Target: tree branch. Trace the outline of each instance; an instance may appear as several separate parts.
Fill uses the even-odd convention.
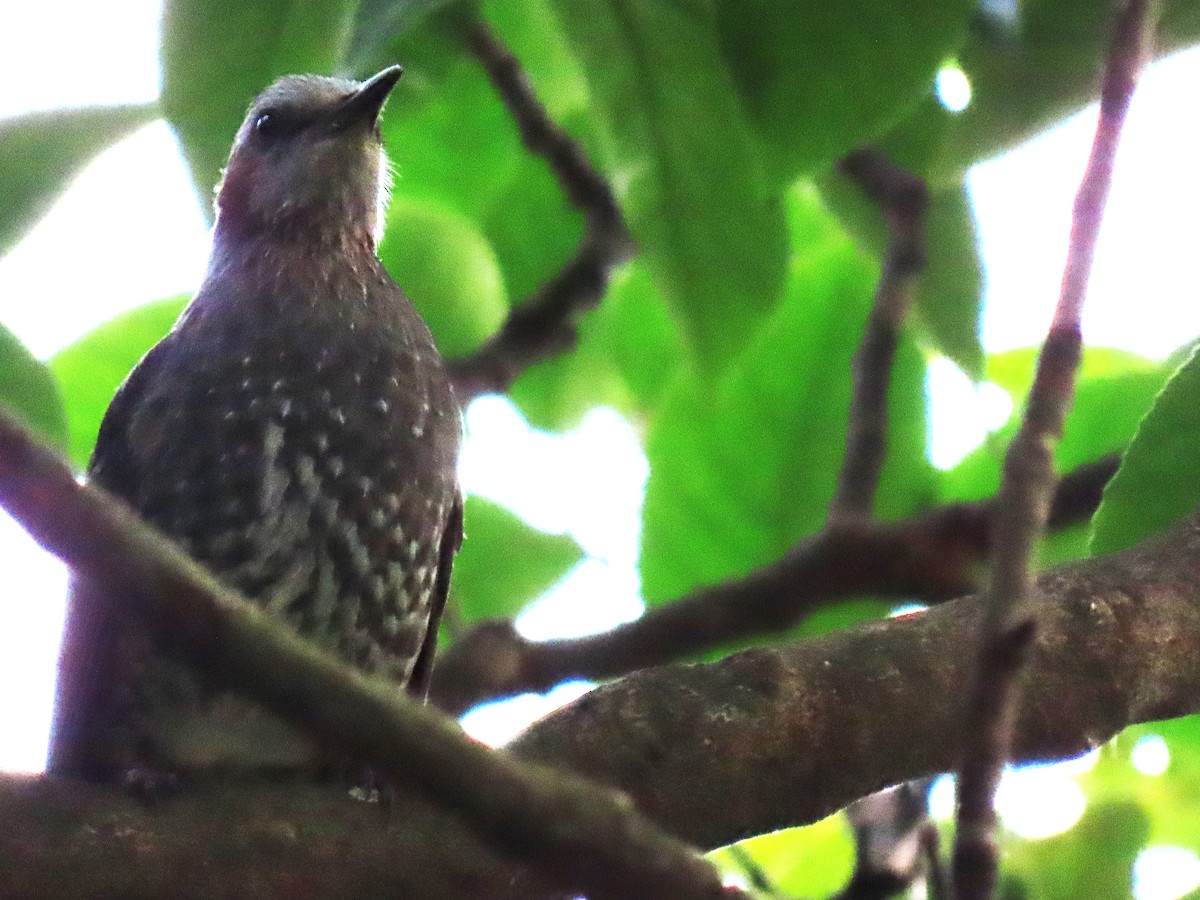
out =
[[[1027,648],[1040,621],[1042,612],[1029,601],[1033,547],[1046,527],[1054,485],[1053,450],[1059,439],[1074,396],[1074,382],[1082,351],[1082,308],[1122,127],[1150,41],[1152,0],[1130,0],[1119,10],[1107,59],[1096,137],[1077,197],[1061,291],[1049,333],[1041,351],[1022,426],[1007,451],[997,510],[996,549],[988,592],[988,608],[979,643],[979,658],[966,708],[964,746],[958,781],[958,802],[952,869],[955,896],[961,900],[990,900],[995,890],[999,865],[994,797],[1010,747],[1017,699],[1017,682]]]
[[[687,848],[643,819],[625,799],[549,768],[526,765],[467,739],[455,723],[407,698],[390,683],[374,680],[342,664],[224,586],[115,498],[92,486],[79,486],[64,459],[35,441],[14,419],[0,412],[0,503],[47,549],[61,558],[77,573],[127,604],[147,623],[155,642],[225,685],[241,691],[349,757],[376,764],[392,778],[462,816],[492,845],[550,875],[562,886],[584,890],[592,897],[670,896],[708,898],[722,896],[724,890],[714,869]]]
[[[943,507],[897,523],[846,522],[805,539],[781,559],[742,578],[699,589],[686,596],[647,611],[641,618],[603,633],[576,639],[535,642],[521,637],[508,620],[491,620],[475,626],[438,655],[430,698],[438,707],[456,714],[480,702],[527,691],[545,690],[570,678],[602,679],[692,656],[752,638],[787,631],[815,611],[855,595],[870,594],[901,599],[920,597],[936,602],[976,589],[978,570],[990,550],[993,504],[988,501]],[[1087,465],[1061,479],[1050,518],[1056,528],[1087,520],[1098,504],[1103,487],[1116,471],[1118,457],[1112,456]]]
[[[585,232],[576,255],[532,297],[514,309],[497,334],[470,356],[447,363],[459,400],[464,406],[479,395],[506,392],[524,370],[538,361],[572,349],[578,340],[576,323],[580,315],[594,308],[605,294],[612,269],[632,258],[635,249],[610,186],[588,160],[581,146],[551,120],[515,56],[508,50],[483,19],[475,18],[463,27],[463,40],[487,73],[517,125],[528,151],[545,159],[571,202],[585,214]]]
[[[678,835],[702,847],[715,847],[749,836],[817,820],[885,786],[954,769],[960,757],[962,685],[970,680],[985,602],[973,595],[916,614],[864,624],[788,647],[747,650],[710,665],[677,664],[644,670],[597,688],[535,724],[508,748],[521,757],[555,762],[627,792],[644,812]],[[1030,649],[1023,704],[1016,722],[1014,760],[1067,758],[1098,746],[1130,724],[1178,716],[1200,709],[1200,520],[1193,518],[1163,535],[1122,553],[1063,565],[1040,576],[1029,601],[1039,609],[1039,629]]]
[[[563,765],[631,795],[645,813],[691,844],[712,848],[754,834],[815,821],[882,787],[951,769],[959,755],[960,687],[975,665],[971,648],[984,616],[984,600],[970,596],[911,616],[873,622],[792,646],[746,651],[714,664],[660,666],[599,688],[535,724],[509,748],[516,757]],[[117,896],[162,896],[166,867],[179,874],[166,893],[184,900],[215,896],[216,871],[229,870],[251,898],[295,897],[298,883],[312,899],[348,895],[334,887],[341,872],[366,900],[383,893],[378,883],[401,885],[391,896],[440,897],[496,896],[489,887],[508,872],[502,856],[479,856],[455,817],[436,807],[410,809],[406,794],[396,801],[390,817],[371,804],[349,803],[336,789],[307,786],[205,785],[201,796],[146,807],[116,792],[48,778],[0,778],[0,818],[9,825],[0,836],[0,893],[7,897],[105,897],[80,888],[74,895],[39,888],[66,883],[55,869],[120,875]],[[1162,535],[1120,554],[1065,565],[1040,576],[1031,600],[1044,612],[1029,657],[1029,676],[1017,724],[1015,760],[1063,758],[1097,746],[1128,725],[1200,710],[1200,516]],[[421,865],[446,863],[450,888],[404,894],[403,886],[437,885]],[[520,896],[541,897],[538,886]]]
[[[924,181],[895,165],[881,151],[868,147],[851,153],[839,164],[841,172],[857,184],[879,208],[887,224],[889,236],[875,298],[862,341],[853,361],[853,387],[845,455],[828,515],[831,524],[845,517],[869,517],[886,455],[887,415],[887,396],[900,329],[912,303],[913,282],[925,265],[924,227],[929,195]]]

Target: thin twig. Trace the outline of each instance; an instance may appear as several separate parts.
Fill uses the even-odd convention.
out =
[[[997,540],[976,675],[968,701],[958,786],[957,831],[951,867],[957,900],[986,900],[993,895],[998,875],[994,794],[1012,742],[1018,673],[1036,629],[1034,612],[1027,602],[1031,587],[1030,565],[1033,549],[1047,522],[1054,479],[1052,454],[1073,398],[1075,374],[1081,354],[1081,312],[1121,133],[1139,73],[1146,60],[1151,37],[1153,0],[1130,0],[1119,9],[1106,62],[1097,130],[1088,164],[1075,201],[1072,230],[1059,301],[1038,365],[1022,426],[1007,453],[998,507]]]
[[[592,897],[671,896],[703,898],[727,897],[716,870],[694,852],[639,815],[628,799],[548,767],[530,766],[467,739],[454,722],[404,696],[390,683],[374,680],[342,664],[224,586],[119,501],[95,487],[77,484],[66,461],[39,443],[10,415],[0,412],[0,503],[46,548],[111,597],[119,597],[144,619],[158,645],[315,735],[344,755],[377,764],[384,772],[458,814],[492,845]]]
[[[526,149],[546,160],[571,202],[585,214],[585,231],[577,254],[529,299],[517,306],[496,335],[469,356],[447,364],[460,402],[466,405],[471,399],[486,393],[501,393],[507,390],[522,372],[534,363],[571,349],[577,344],[577,318],[597,305],[606,292],[612,270],[632,258],[635,249],[610,186],[590,162],[580,145],[551,120],[520,64],[485,21],[476,17],[463,27],[463,39],[487,73],[517,125]]]
[[[874,503],[887,453],[888,393],[901,327],[912,305],[914,283],[925,263],[924,229],[929,200],[926,182],[895,164],[879,150],[869,147],[854,151],[840,162],[840,172],[858,185],[879,209],[889,234],[874,300],[852,368],[853,377],[845,453],[828,515],[829,528],[849,519],[872,519]],[[915,836],[926,816],[922,798],[919,811],[911,803],[899,802],[915,792],[906,785],[858,800],[848,811],[855,832],[856,864],[853,878],[840,896],[857,900],[890,897],[905,889],[918,875]]]
[[[529,691],[545,690],[570,678],[602,679],[693,656],[761,636],[783,633],[817,610],[863,593],[905,600],[918,595],[928,602],[940,602],[976,590],[980,568],[990,549],[994,505],[989,501],[941,507],[897,523],[849,522],[805,539],[779,560],[738,579],[703,588],[647,611],[641,618],[603,633],[582,638],[537,642],[520,637],[509,620],[488,620],[469,629],[437,657],[430,700],[455,715],[480,702]],[[1115,471],[1119,460],[1112,455],[1068,474],[1060,481],[1051,518],[1056,529],[1088,520],[1098,504],[1102,490]]]
[[[922,831],[922,847],[926,862],[925,881],[929,900],[951,900],[948,877],[940,852],[940,833],[936,824],[927,818]]]
[[[853,362],[853,386],[845,455],[828,515],[832,523],[846,517],[870,517],[886,453],[887,421],[887,395],[901,326],[912,304],[913,284],[925,264],[924,229],[929,193],[923,180],[892,163],[882,152],[870,147],[851,152],[840,164],[841,172],[861,187],[883,214],[889,235],[875,297],[862,340]]]

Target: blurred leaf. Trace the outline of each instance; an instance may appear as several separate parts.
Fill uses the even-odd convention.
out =
[[[60,351],[51,359],[50,366],[62,386],[66,403],[66,418],[70,426],[69,456],[82,469],[88,463],[102,419],[119,385],[146,352],[168,332],[189,299],[187,295],[179,295],[131,310],[103,324]]]
[[[460,43],[448,34],[439,17],[432,17],[391,46],[391,55],[405,62],[406,76],[390,102],[382,124],[396,175],[392,196],[433,202],[468,218],[490,243],[499,262],[510,302],[518,305],[559,269],[575,250],[582,230],[582,217],[570,205],[544,162],[524,150],[514,123],[478,64],[465,55]]]
[[[1126,548],[1184,518],[1200,506],[1200,464],[1196,460],[1196,447],[1200,437],[1200,359],[1195,353],[1173,374],[1142,421],[1117,473],[1107,487],[1100,507],[1093,518],[1091,549],[1092,554],[1103,554]]]
[[[0,120],[0,196],[5,200],[0,206],[0,255],[4,254],[35,224],[67,187],[70,182],[100,151],[158,116],[154,104],[63,109],[34,113]]]
[[[1001,154],[1097,99],[1103,53],[1110,30],[1113,8],[1109,0],[1021,0],[1017,27],[1009,29],[988,20],[985,14],[977,16],[956,57],[971,86],[971,102],[965,110],[956,113],[943,108],[933,96],[925,98],[909,118],[878,143],[937,184],[959,181],[969,165]],[[1157,53],[1166,53],[1195,44],[1200,36],[1200,16],[1194,3],[1183,0],[1165,2],[1155,41]]]
[[[66,449],[68,442],[67,420],[58,384],[49,368],[31,354],[12,332],[0,324],[0,405],[11,412],[27,426],[60,449]]]
[[[387,268],[400,283],[431,330],[441,353],[448,357],[461,356],[476,348],[494,333],[505,320],[508,310],[502,275],[491,246],[468,219],[432,203],[398,198],[391,203],[379,255]]]
[[[552,119],[562,124],[565,117],[587,111],[589,99],[587,80],[557,17],[553,0],[486,0],[483,6],[487,19],[507,46],[518,58],[536,88],[539,100],[544,103]]]
[[[510,618],[560,580],[582,557],[582,551],[572,538],[560,535],[549,535],[532,528],[511,512],[491,502],[472,496],[467,499],[464,514],[464,542],[454,564],[453,579],[454,608],[465,624],[493,617]]]
[[[981,337],[983,278],[978,236],[969,198],[963,184],[954,184],[931,191],[925,235],[928,262],[917,283],[912,322],[922,343],[952,360],[973,379],[978,380],[983,375],[984,359]],[[882,259],[888,239],[886,228],[879,211],[856,186],[839,176],[832,175],[820,180],[822,195],[850,233],[877,258]]]
[[[1064,434],[1055,451],[1055,465],[1061,473],[1110,453],[1124,450],[1172,368],[1126,351],[1100,347],[1085,348],[1077,383],[1075,399],[1065,425]],[[942,477],[942,498],[947,501],[982,499],[994,495],[999,485],[1004,452],[1017,430],[1032,379],[1038,351],[1032,347],[989,356],[986,379],[1005,389],[1013,399],[1013,412],[1008,422]]]
[[[1149,822],[1149,833],[1143,843],[1173,845],[1200,851],[1200,820],[1193,814],[1200,801],[1200,716],[1192,715],[1168,721],[1139,725],[1126,729],[1102,750],[1097,765],[1080,780],[1089,798],[1099,802],[1123,801],[1138,803]],[[1146,774],[1133,765],[1133,753],[1142,739],[1152,737],[1165,741],[1169,758],[1166,770],[1158,774]]]
[[[562,188],[540,160],[527,155],[514,172],[506,188],[481,213],[481,228],[492,244],[503,265],[505,279],[513,306],[519,306],[539,290],[576,253],[583,230],[582,215],[568,203]]]
[[[1066,832],[1041,840],[1013,840],[1010,835],[1004,842],[1004,869],[1007,876],[1017,876],[1027,887],[1029,900],[1127,900],[1131,895],[1131,876],[1133,862],[1145,843],[1148,832],[1147,816],[1137,803],[1119,799],[1089,805],[1079,822]]]
[[[844,815],[839,813],[808,826],[788,829],[748,839],[710,853],[709,858],[724,872],[740,874],[753,884],[755,874],[767,881],[776,892],[791,897],[830,896],[846,885],[852,875],[855,859],[853,835]]]
[[[731,371],[715,385],[684,371],[674,377],[648,427],[647,446],[650,470],[645,503],[641,566],[645,599],[651,604],[662,603],[698,585],[721,581],[777,558],[800,537],[823,525],[843,456],[850,391],[850,364],[864,327],[879,270],[836,228],[809,225],[811,244],[796,256],[785,299]],[[876,508],[885,517],[899,516],[929,502],[934,476],[925,458],[924,360],[910,339],[902,339],[897,355],[890,394],[889,451]],[[794,224],[820,220],[812,208],[793,214]],[[816,201],[811,191],[793,200],[801,208]]]
[[[777,302],[784,275],[787,252],[783,211],[767,184],[756,143],[743,117],[740,102],[723,60],[711,4],[705,0],[555,0],[561,24],[587,78],[599,135],[589,141],[617,186],[625,213],[651,272],[701,369],[714,373],[737,356],[762,319]]]
[[[465,5],[456,0],[358,0],[353,25],[344,56],[344,61],[351,72],[374,72],[396,63],[404,64],[404,60],[394,55],[393,46],[395,39],[426,23],[431,14],[451,5]]]
[[[639,260],[614,275],[612,286],[598,308],[581,318],[579,344],[573,351],[542,362],[523,373],[509,393],[531,424],[541,429],[561,431],[574,427],[588,410],[600,405],[611,406],[635,421],[643,417],[654,407],[683,356],[682,342],[662,299]]]
[[[311,0],[302,4],[285,0],[167,0],[162,19],[162,109],[179,137],[205,212],[238,127],[251,101],[278,77],[287,74],[337,74],[351,32],[358,0]]]
[[[854,148],[877,137],[931,92],[936,71],[964,40],[968,21],[977,8],[976,0],[932,0],[896,5],[860,0],[826,3],[815,1],[782,3],[766,0],[720,0],[718,16],[722,49],[755,125],[764,138],[777,176],[783,183],[801,174],[817,174]]]

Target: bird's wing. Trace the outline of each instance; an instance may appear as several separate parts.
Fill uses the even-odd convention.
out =
[[[430,616],[424,641],[413,670],[407,689],[411,695],[424,700],[427,695],[436,647],[440,622],[448,595],[454,557],[461,546],[463,531],[463,502],[461,496],[456,496],[440,543],[438,567],[431,604]]]
[[[120,751],[112,745],[121,713],[115,691],[120,691],[118,640],[125,630],[125,607],[79,577],[72,577],[61,649],[47,769],[54,773],[98,778],[121,766]],[[137,481],[136,460],[126,443],[129,421],[160,365],[168,342],[163,340],[147,354],[119,388],[103,420],[88,472],[90,480],[124,499],[131,500]]]

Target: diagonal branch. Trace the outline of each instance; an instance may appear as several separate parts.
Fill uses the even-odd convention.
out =
[[[646,821],[622,798],[549,768],[526,765],[469,740],[453,722],[407,698],[390,683],[371,679],[343,665],[228,589],[116,499],[96,487],[79,485],[65,461],[36,441],[10,416],[0,413],[0,502],[42,545],[68,563],[76,573],[127,603],[147,624],[156,643],[318,737],[347,756],[376,764],[399,783],[411,785],[426,797],[456,812],[492,845],[550,875],[562,886],[580,889],[595,897],[668,896],[707,898],[723,896],[718,873],[691,850]]]
[[[913,283],[925,265],[924,227],[929,195],[924,181],[895,165],[881,152],[871,147],[852,152],[840,164],[841,172],[856,183],[879,208],[887,224],[889,236],[876,293],[862,341],[853,361],[853,388],[845,455],[828,516],[832,524],[846,517],[870,517],[886,454],[887,396],[900,329],[912,303]]]
[[[902,600],[919,597],[935,603],[976,588],[977,574],[991,547],[993,504],[989,501],[943,507],[896,523],[848,522],[806,538],[779,560],[737,579],[704,588],[647,611],[641,618],[603,633],[576,639],[535,642],[521,637],[508,620],[491,620],[475,626],[438,655],[430,700],[444,710],[457,714],[478,703],[527,691],[545,690],[570,678],[600,679],[619,676],[635,670],[694,656],[760,636],[783,633],[817,610],[857,595],[870,594]],[[1085,466],[1062,478],[1051,515],[1054,528],[1086,521],[1098,505],[1103,487],[1115,472],[1118,461],[1114,455]]]
[[[463,40],[482,65],[517,125],[528,151],[545,159],[571,202],[585,214],[585,231],[577,254],[531,298],[515,308],[497,334],[469,356],[447,363],[460,401],[464,405],[484,393],[504,393],[526,368],[541,360],[572,349],[577,341],[577,319],[596,306],[605,294],[612,270],[632,258],[635,249],[609,184],[587,158],[581,146],[550,119],[519,62],[480,17],[463,26]]]
[[[967,703],[962,761],[959,770],[956,836],[951,865],[956,897],[960,900],[988,900],[994,893],[999,870],[994,795],[1011,745],[1017,701],[1017,682],[1027,649],[1041,623],[1035,607],[1029,602],[1032,552],[1047,523],[1054,484],[1053,449],[1060,437],[1074,394],[1074,381],[1082,350],[1081,322],[1082,306],[1111,179],[1120,134],[1153,29],[1150,0],[1123,0],[1114,28],[1102,89],[1099,120],[1092,150],[1076,200],[1066,266],[1059,301],[1041,352],[1023,423],[1007,452],[997,511],[996,550],[988,592],[988,605],[980,639],[979,659]]]

